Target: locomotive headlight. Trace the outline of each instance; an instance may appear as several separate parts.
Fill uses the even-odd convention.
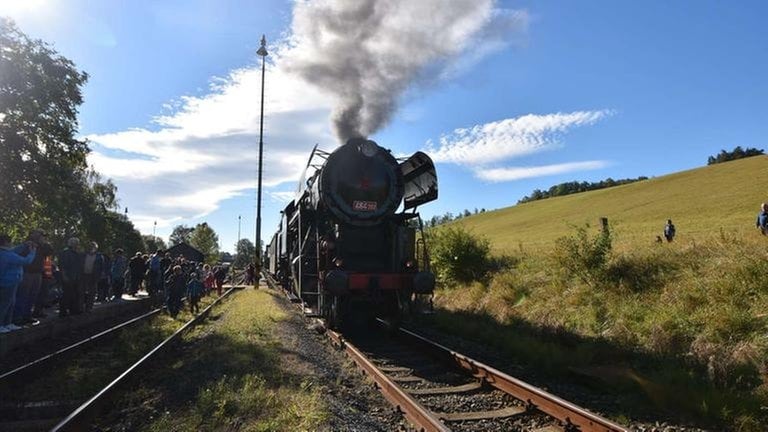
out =
[[[379,148],[377,144],[376,145],[373,141],[367,140],[360,145],[360,149],[361,153],[367,157],[372,157],[377,153]]]

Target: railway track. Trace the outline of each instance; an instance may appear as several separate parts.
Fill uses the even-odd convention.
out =
[[[14,369],[0,374],[0,419],[0,431],[47,430],[57,431],[84,430],[89,429],[89,422],[119,393],[121,388],[140,370],[150,364],[150,360],[166,349],[197,323],[207,316],[215,305],[233,293],[238,288],[230,288],[221,296],[167,337],[147,351],[134,363],[113,378],[91,396],[79,394],[78,389],[65,385],[53,388],[49,385],[42,394],[26,387],[31,382],[42,383],[49,379],[56,383],[56,378],[48,378],[63,368],[62,361],[77,356],[84,359],[83,376],[96,369],[110,360],[111,349],[82,351],[87,347],[93,347],[105,341],[127,327],[147,320],[159,313],[161,309],[154,310]],[[93,387],[94,383],[89,383],[89,376],[82,377],[88,387]]]
[[[628,432],[626,428],[453,350],[405,328],[396,328],[380,318],[377,322],[379,328],[348,337],[334,330],[326,330],[326,334],[336,346],[344,350],[363,372],[371,377],[385,398],[400,411],[418,431],[520,431],[543,432]],[[274,281],[267,276],[266,281],[275,288]]]
[[[378,320],[378,324],[384,329],[375,334],[348,338],[335,331],[327,331],[328,336],[351,357],[356,364],[371,377],[387,399],[400,410],[419,431],[518,431],[551,432],[627,432],[625,428],[566,401],[430,340],[412,331],[402,328],[392,328],[386,321]]]

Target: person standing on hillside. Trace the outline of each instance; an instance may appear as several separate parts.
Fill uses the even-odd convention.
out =
[[[768,235],[768,203],[761,203],[761,210],[757,217],[756,223],[756,227],[761,230],[762,235]]]
[[[667,242],[672,242],[675,236],[676,232],[676,230],[674,224],[673,224],[671,219],[668,219],[666,224],[664,228],[664,237],[666,238]]]

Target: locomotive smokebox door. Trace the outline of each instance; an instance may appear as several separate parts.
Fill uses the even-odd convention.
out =
[[[432,201],[437,199],[438,195],[438,189],[436,171],[433,161],[424,152],[417,152],[404,162],[399,165],[403,176],[404,190],[404,209],[407,210]]]

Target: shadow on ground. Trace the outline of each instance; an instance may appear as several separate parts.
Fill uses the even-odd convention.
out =
[[[410,325],[433,329],[443,334],[454,335],[471,342],[485,360],[517,377],[548,389],[559,396],[620,421],[662,422],[683,423],[720,430],[726,425],[730,426],[746,421],[757,424],[766,424],[768,414],[753,394],[755,377],[745,376],[741,388],[726,388],[712,384],[707,378],[707,367],[679,357],[653,355],[632,350],[605,340],[585,337],[559,329],[544,329],[521,320],[501,323],[485,314],[466,311],[451,311],[439,309],[434,314],[418,317]],[[748,376],[755,371],[744,371]]]

